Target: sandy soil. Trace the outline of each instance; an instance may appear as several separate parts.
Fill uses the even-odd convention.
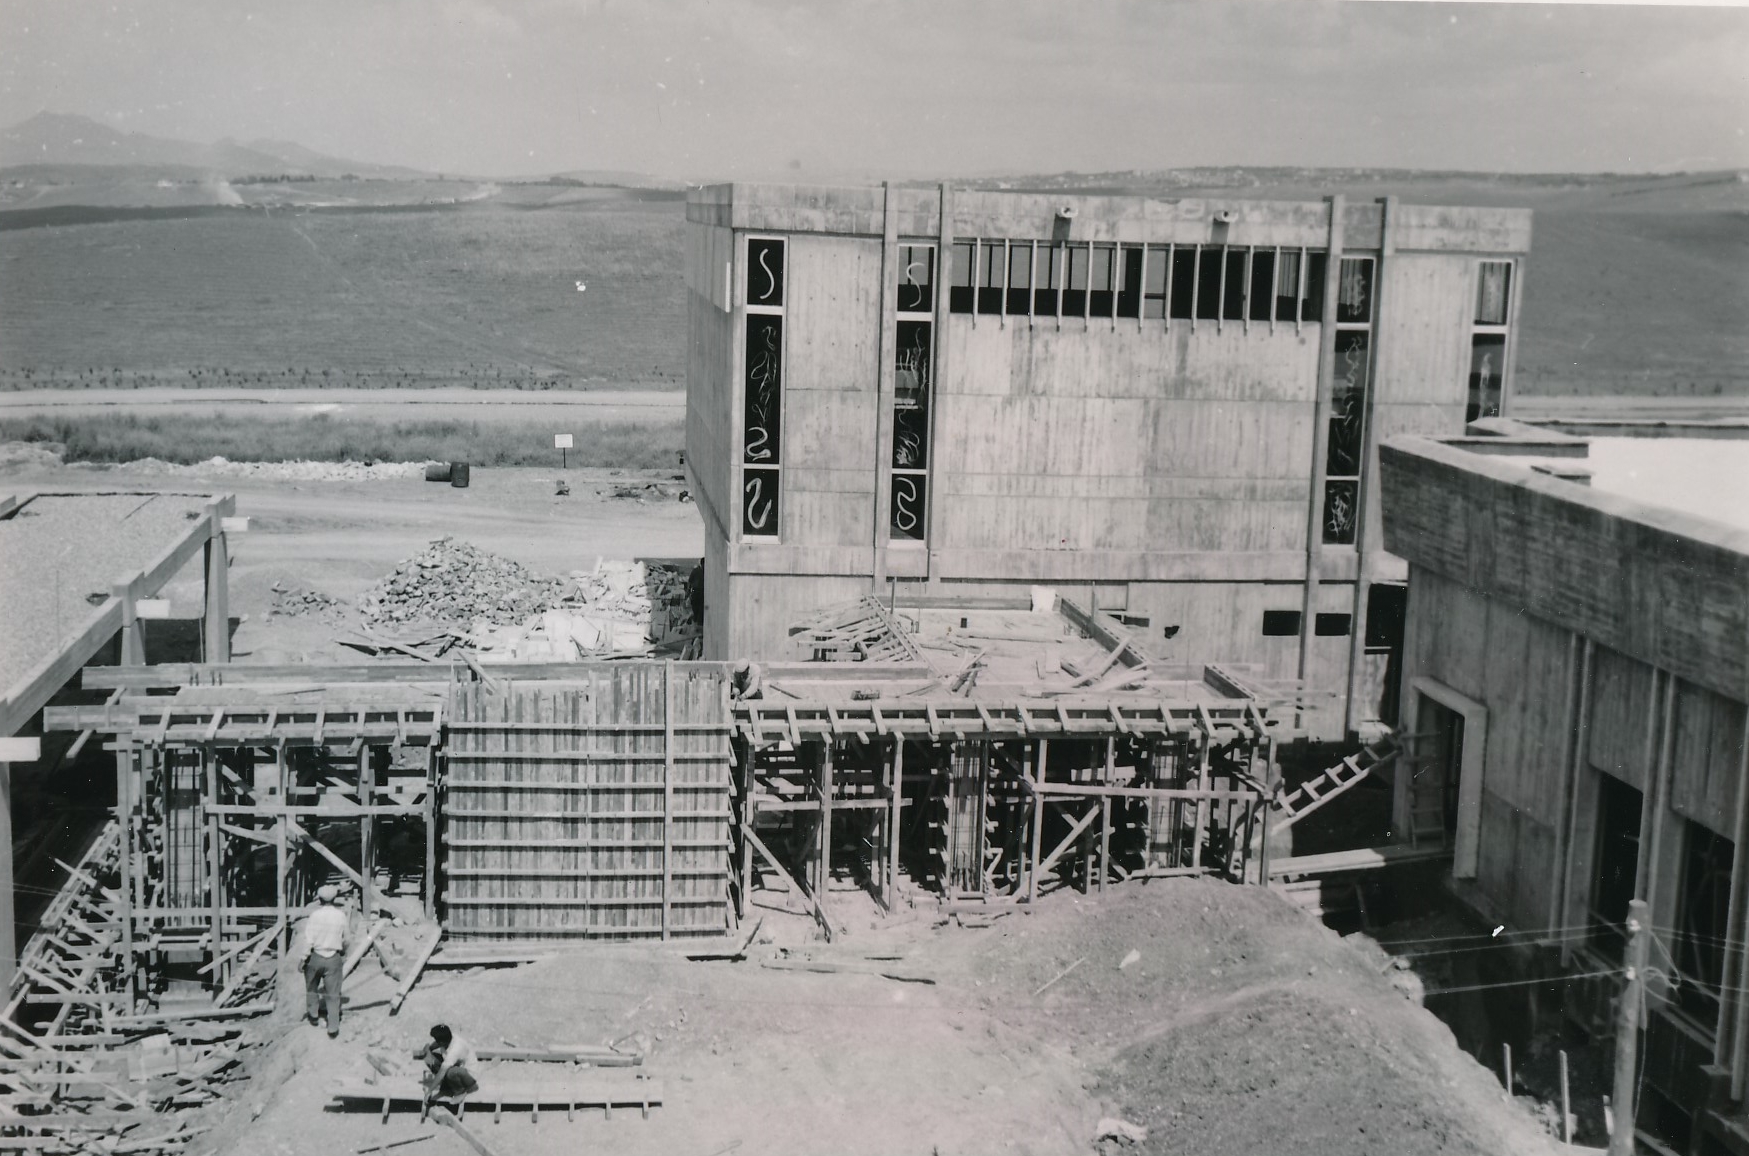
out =
[[[645,1120],[635,1111],[543,1115],[472,1113],[473,1129],[497,1152],[539,1156],[590,1150],[640,1156],[683,1154],[1028,1154],[1130,1151],[1151,1154],[1475,1154],[1553,1152],[1527,1115],[1504,1102],[1495,1079],[1456,1048],[1442,1024],[1389,986],[1380,954],[1352,947],[1269,892],[1208,881],[1176,880],[1113,889],[1104,899],[1061,892],[984,930],[937,924],[932,901],[887,921],[856,893],[835,896],[847,932],[828,950],[835,956],[897,954],[935,984],[763,969],[758,961],[654,964],[599,948],[513,969],[427,975],[397,1017],[386,1015],[387,983],[368,962],[349,992],[350,1013],[339,1042],[285,1018],[279,1045],[256,1052],[253,1063],[282,1077],[239,1096],[265,1103],[258,1120],[236,1108],[211,1136],[215,1151],[322,1156],[440,1130],[401,1112],[383,1126],[373,1111],[340,1111],[327,1092],[338,1078],[369,1075],[364,1052],[409,1053],[432,1022],[447,1022],[480,1044],[606,1043],[630,1037],[650,1049],[645,1072],[664,1083],[666,1102]],[[801,918],[767,911],[757,957],[809,935]],[[1133,1148],[1094,1144],[1098,1122],[1113,1115],[1149,1128],[1148,1141]],[[416,1148],[427,1156],[467,1152],[459,1138],[442,1132]],[[1036,990],[1079,958],[1083,963],[1039,997]],[[486,1065],[483,1097],[503,1070]]]
[[[551,391],[442,388],[393,390],[364,388],[202,389],[163,387],[134,389],[33,389],[26,391],[0,391],[0,417],[74,416],[125,411],[154,416],[219,414],[233,416],[328,413],[332,415],[403,421],[429,419],[524,422],[549,419],[562,431],[566,423],[666,423],[684,419],[684,391],[668,389],[602,389]]]

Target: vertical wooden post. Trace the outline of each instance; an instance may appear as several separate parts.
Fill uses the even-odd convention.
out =
[[[130,744],[116,751],[116,809],[119,851],[119,913],[122,923],[122,976],[130,996],[129,1009],[131,1010],[132,981],[134,973],[133,940],[132,882],[133,869],[131,783],[132,775],[133,750]]]
[[[663,663],[664,766],[661,939],[670,939],[672,875],[672,863],[675,760],[674,756],[673,663],[671,659]]]
[[[753,850],[751,839],[747,836],[754,830],[757,807],[758,785],[756,769],[756,753],[749,742],[743,761],[742,831],[740,896],[737,911],[738,917],[744,919],[750,903],[751,889],[754,883]]]
[[[1267,799],[1273,797],[1277,780],[1278,770],[1276,754],[1277,738],[1271,737],[1268,741],[1267,763],[1264,772],[1264,782],[1266,789],[1266,801],[1259,806],[1260,833],[1259,838],[1259,884],[1268,887],[1270,879],[1270,828],[1272,824]]]
[[[1042,792],[1035,790],[1033,794],[1033,816],[1031,835],[1030,859],[1027,870],[1029,902],[1036,900],[1038,895],[1038,870],[1042,854],[1042,830],[1044,815],[1044,797]],[[1033,782],[1036,787],[1045,781],[1048,758],[1048,739],[1041,738],[1037,740],[1033,772]]]
[[[427,755],[428,763],[426,787],[423,804],[423,813],[426,834],[425,847],[425,865],[423,885],[423,903],[426,917],[436,919],[437,829],[437,800],[440,766],[435,748],[428,748]]]
[[[226,536],[222,528],[220,507],[216,501],[209,507],[210,535],[205,547],[206,572],[205,583],[205,661],[209,663],[228,663],[231,658],[228,603],[228,552]]]
[[[17,965],[16,933],[15,929],[16,915],[13,876],[12,813],[10,762],[0,761],[0,990],[10,992]]]
[[[1202,852],[1209,816],[1209,801],[1206,795],[1197,799],[1191,866],[1200,870],[1202,864]],[[1197,783],[1199,792],[1207,792],[1210,788],[1209,777],[1210,749],[1213,737],[1205,731],[1200,746],[1199,766]]]
[[[1100,802],[1099,869],[1098,890],[1103,893],[1110,873],[1109,860],[1109,847],[1111,804],[1111,796],[1101,796]],[[1106,744],[1105,772],[1103,786],[1111,786],[1115,775],[1115,737],[1108,737]]]
[[[283,808],[289,804],[286,781],[287,764],[285,754],[285,743],[281,741],[275,745],[275,805],[281,809],[275,817],[275,872],[276,884],[275,895],[278,921],[280,928],[280,950],[282,954],[289,949],[291,934],[287,888],[288,860],[288,817]]]
[[[119,648],[118,665],[131,666],[145,664],[142,627],[137,616],[136,597],[136,583],[143,577],[139,572],[118,580],[112,584],[112,596],[121,603],[122,619]]]
[[[208,886],[210,890],[212,951],[216,959],[223,951],[224,919],[224,899],[222,878],[220,816],[209,809],[206,815],[207,838]],[[209,807],[219,802],[218,789],[217,756],[213,749],[201,748],[201,763],[205,773],[204,798]],[[228,964],[214,972],[213,981],[222,988],[228,980],[230,968]]]
[[[818,774],[818,783],[820,798],[818,863],[818,881],[816,891],[816,905],[821,914],[822,920],[829,923],[826,913],[826,905],[831,875],[832,797],[834,788],[833,777],[835,751],[833,742],[829,739],[820,743],[820,762]]]
[[[1363,717],[1355,704],[1361,689],[1370,588],[1375,577],[1380,547],[1376,540],[1382,532],[1378,478],[1376,416],[1380,385],[1378,377],[1381,338],[1388,328],[1380,324],[1387,269],[1392,265],[1398,204],[1397,196],[1381,197],[1381,244],[1373,279],[1372,323],[1368,332],[1367,388],[1363,405],[1360,473],[1357,488],[1355,548],[1358,567],[1350,626],[1350,644],[1345,699],[1345,732],[1355,734]],[[1379,534],[1371,532],[1376,521]]]
[[[888,828],[890,833],[887,848],[887,904],[890,912],[895,901],[900,849],[904,769],[903,755],[904,747],[903,738],[895,734],[892,762],[893,781],[889,804]]]
[[[880,586],[887,583],[890,527],[891,474],[896,380],[897,287],[899,282],[897,230],[897,204],[894,190],[889,182],[882,182],[883,225],[880,294],[880,329],[877,344],[877,375],[875,459],[874,466],[875,493],[873,563],[870,594],[878,600]]]
[[[375,772],[372,748],[367,745],[361,745],[358,757],[358,785],[360,803],[365,812],[361,819],[360,874],[363,884],[361,891],[361,915],[368,922],[372,915],[375,866],[374,817],[370,809],[375,803]]]
[[[1629,936],[1624,982],[1617,1009],[1613,1096],[1614,1125],[1608,1147],[1608,1156],[1633,1156],[1636,1108],[1636,1059],[1644,977],[1651,932],[1649,906],[1644,900],[1636,899],[1630,902],[1626,926]]]
[[[1568,1055],[1563,1048],[1558,1054],[1559,1060],[1559,1077],[1561,1101],[1561,1132],[1563,1141],[1568,1144],[1572,1144],[1573,1121],[1570,1098]]]

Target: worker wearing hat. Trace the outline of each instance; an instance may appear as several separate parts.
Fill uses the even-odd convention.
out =
[[[314,1026],[325,1001],[327,1032],[330,1038],[338,1037],[341,1018],[341,992],[348,925],[347,913],[339,904],[339,888],[333,885],[324,885],[317,890],[318,904],[306,920],[300,961],[306,984],[306,1019]]]

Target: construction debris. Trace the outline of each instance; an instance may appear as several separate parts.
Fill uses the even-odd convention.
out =
[[[566,583],[541,577],[519,564],[447,536],[433,541],[424,551],[398,564],[393,572],[361,596],[359,607],[366,619],[375,622],[482,622],[504,625],[516,624],[562,603]]]

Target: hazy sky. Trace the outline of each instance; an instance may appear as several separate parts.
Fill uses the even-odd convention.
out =
[[[280,138],[349,158],[489,176],[600,167],[704,178],[773,174],[935,176],[1000,172],[1160,168],[1207,164],[1412,167],[1527,171],[1749,168],[1749,9],[1502,4],[1093,2],[1089,0],[790,3],[773,0],[414,0],[0,0],[0,125],[46,110],[87,114],[125,129],[198,140]]]

